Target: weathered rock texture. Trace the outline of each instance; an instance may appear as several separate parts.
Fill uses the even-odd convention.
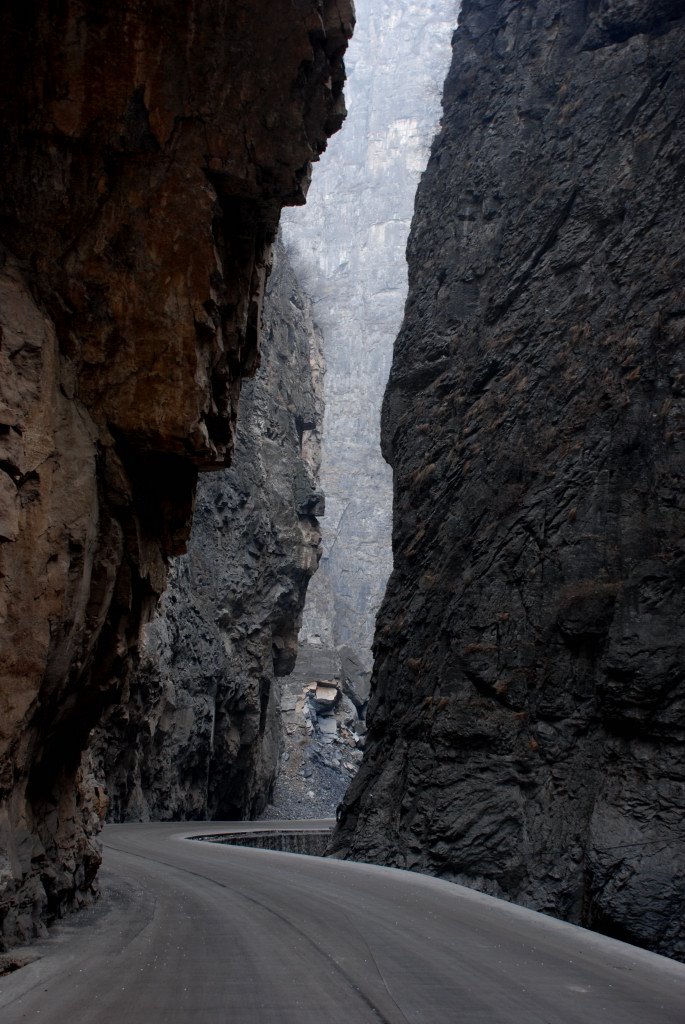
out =
[[[391,472],[379,453],[380,406],[389,371],[393,342],[400,325],[407,290],[405,250],[416,187],[438,122],[440,92],[449,61],[449,37],[456,23],[458,0],[357,0],[357,28],[346,61],[350,75],[345,94],[350,112],[344,131],[333,141],[317,172],[304,210],[289,211],[284,218],[284,236],[300,280],[315,302],[315,317],[323,332],[327,372],[322,483],[327,505],[323,526],[324,550],[320,571],[311,583],[302,638],[336,646],[351,645],[369,669],[375,617],[391,568]]]
[[[420,186],[409,247],[410,293],[383,409],[383,448],[394,469],[394,571],[379,619],[365,761],[348,794],[337,846],[340,852],[439,874],[681,958],[685,957],[685,400],[685,3],[626,0],[465,0],[445,92],[444,126]]]
[[[277,677],[291,671],[295,662],[298,632],[307,584],[318,563],[320,534],[315,514],[323,510],[323,498],[317,487],[323,406],[321,338],[311,319],[309,301],[302,295],[279,244],[265,297],[261,365],[254,380],[243,384],[232,468],[200,478],[188,553],[173,562],[168,587],[153,621],[144,628],[140,664],[120,704],[111,710],[97,739],[94,757],[110,798],[110,816],[116,820],[234,819],[256,816],[270,797],[281,747],[281,717]]]
[[[359,766],[366,728],[363,719],[368,698],[369,675],[350,649],[327,648],[310,644],[300,644],[295,669],[282,683],[281,704],[283,731],[283,746],[279,770],[271,799],[262,816],[269,819],[332,818]]]
[[[90,836],[91,805],[77,776],[88,733],[126,676],[140,627],[164,586],[166,557],[184,549],[198,470],[221,466],[230,458],[240,378],[257,367],[260,303],[268,256],[282,204],[303,202],[310,166],[344,116],[342,56],[353,18],[350,0],[234,0],[100,4],[90,0],[9,0],[0,11],[0,34],[5,44],[0,72],[0,234],[1,250],[0,487],[0,928],[5,942],[27,937],[42,918],[60,913],[87,892],[100,858]]]

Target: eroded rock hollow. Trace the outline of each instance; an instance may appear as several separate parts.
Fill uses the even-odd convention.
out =
[[[685,958],[685,734],[685,61],[685,2],[643,0],[464,0],[444,102],[444,123],[419,189],[408,253],[410,291],[384,404],[382,445],[394,471],[394,571],[379,615],[365,761],[346,798],[337,841],[338,853],[436,873],[675,956]]]
[[[258,366],[262,291],[281,206],[304,201],[311,165],[344,118],[342,56],[354,22],[351,0],[292,0],[98,4],[89,0],[9,0],[0,11],[0,34],[6,42],[0,74],[0,675],[0,922],[5,943],[28,938],[44,921],[85,898],[100,860],[93,834],[103,810],[102,794],[87,784],[79,765],[90,731],[123,688],[135,659],[138,636],[165,585],[167,558],[185,549],[198,471],[222,467],[231,461],[240,379]]]

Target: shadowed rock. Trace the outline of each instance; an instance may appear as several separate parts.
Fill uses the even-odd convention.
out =
[[[436,873],[680,958],[684,958],[685,842],[682,813],[685,800],[685,504],[685,213],[685,3],[638,0],[464,1],[444,96],[444,124],[419,189],[409,248],[410,292],[383,408],[383,446],[394,472],[394,571],[379,615],[365,760],[348,793],[336,842],[339,853]]]
[[[322,501],[317,482],[322,406],[321,338],[312,321],[309,302],[300,291],[283,250],[278,243],[265,297],[261,365],[254,379],[243,384],[233,466],[200,478],[187,554],[172,562],[169,584],[156,616],[143,632],[140,663],[129,683],[126,701],[112,708],[97,735],[94,753],[98,776],[106,781],[112,820],[240,819],[261,813],[272,789],[282,742],[278,677],[292,670],[307,584],[318,563],[320,534],[317,520],[301,507],[306,493],[305,508]]]

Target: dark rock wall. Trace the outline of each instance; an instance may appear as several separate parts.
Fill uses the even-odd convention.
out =
[[[82,781],[80,762],[89,732],[123,685],[135,655],[138,633],[164,587],[167,557],[183,550],[188,533],[198,469],[218,468],[230,461],[241,377],[257,368],[261,300],[268,259],[282,205],[303,202],[311,166],[344,117],[342,56],[354,21],[350,0],[161,0],[103,5],[90,0],[9,0],[0,7],[0,36],[5,42],[0,70],[0,750],[0,933],[6,943],[25,938],[87,893],[100,857],[90,835],[103,804]]]
[[[349,792],[336,842],[339,853],[439,874],[680,958],[685,957],[685,266],[685,2],[642,0],[465,0],[445,92],[444,126],[419,189],[409,248],[410,291],[384,404],[382,444],[394,471],[394,570],[378,622],[368,739],[363,765]]]
[[[323,497],[317,489],[321,422],[323,414],[321,338],[311,319],[309,302],[302,294],[279,243],[265,296],[261,365],[254,379],[243,384],[232,468],[200,478],[188,552],[172,563],[169,584],[154,620],[144,629],[140,662],[121,703],[111,710],[96,740],[93,759],[110,798],[110,816],[115,820],[231,819],[253,817],[263,809],[271,793],[282,743],[278,677],[293,670],[297,649],[297,637],[307,585],[318,564],[320,535],[316,514],[323,511]]]

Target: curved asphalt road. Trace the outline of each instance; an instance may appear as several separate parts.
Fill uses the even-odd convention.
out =
[[[0,980],[0,1021],[4,1024],[34,1021],[50,1024],[438,1024],[685,1024],[685,966],[445,882],[414,874],[365,865],[187,841],[186,836],[241,828],[214,823],[109,826],[105,831],[104,897],[97,906],[60,924],[47,941],[32,949],[40,958]]]

